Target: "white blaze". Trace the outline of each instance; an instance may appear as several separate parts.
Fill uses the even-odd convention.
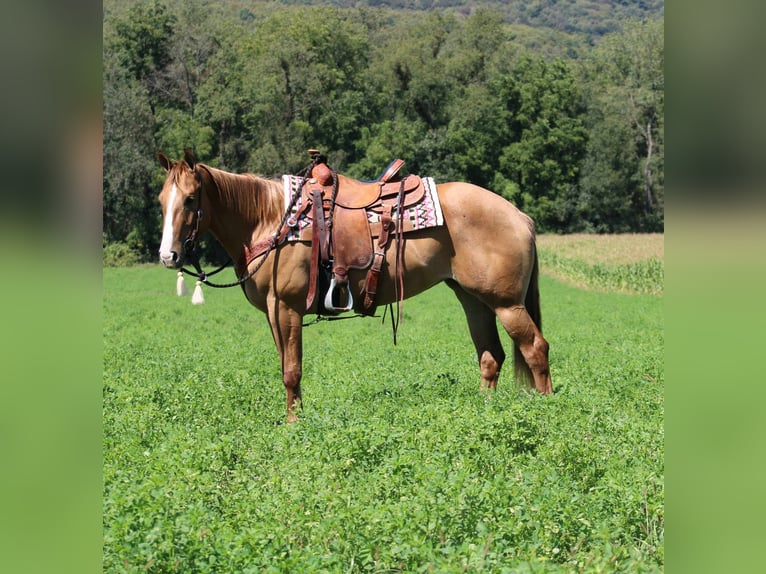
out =
[[[177,188],[175,182],[171,189],[170,196],[167,203],[167,208],[164,219],[162,239],[160,249],[160,258],[164,261],[168,261],[172,260],[173,233],[173,212],[177,194]]]

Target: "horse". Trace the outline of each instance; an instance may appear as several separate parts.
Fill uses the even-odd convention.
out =
[[[501,196],[471,183],[453,182],[435,185],[443,216],[444,224],[402,235],[403,249],[386,251],[376,297],[381,306],[414,296],[444,281],[452,289],[463,308],[478,360],[481,391],[495,391],[505,356],[496,324],[497,317],[514,344],[514,378],[519,385],[546,395],[553,392],[548,356],[550,347],[542,333],[535,227],[531,218]],[[163,266],[177,271],[190,259],[188,246],[209,229],[235,263],[234,267],[245,296],[249,303],[266,314],[281,362],[282,381],[286,392],[287,422],[295,422],[302,407],[302,331],[304,315],[317,312],[318,302],[307,304],[312,262],[312,242],[300,241],[279,243],[275,241],[286,221],[283,181],[250,174],[235,174],[198,162],[188,149],[181,160],[172,161],[160,151],[157,159],[167,175],[159,196],[163,216],[162,235],[159,257]],[[348,270],[348,287],[356,296],[353,310],[360,313],[366,272],[360,268]],[[258,246],[269,246],[260,258],[245,257]],[[394,268],[401,269],[401,284],[396,279]]]

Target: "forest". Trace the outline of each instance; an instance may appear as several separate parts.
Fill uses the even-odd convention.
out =
[[[306,149],[320,148],[336,170],[361,179],[374,179],[395,156],[407,161],[407,170],[443,181],[469,181],[502,195],[533,217],[540,233],[594,233],[661,232],[664,228],[664,6],[662,1],[524,0],[513,2],[405,1],[266,2],[189,0],[105,1],[103,36],[103,239],[105,248],[116,247],[139,261],[155,260],[162,217],[157,200],[164,174],[155,159],[158,150],[178,159],[185,147],[192,148],[200,161],[234,172],[251,172],[274,177],[300,170],[309,160]]]

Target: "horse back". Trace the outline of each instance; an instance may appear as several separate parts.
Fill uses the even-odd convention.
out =
[[[468,183],[453,182],[438,185],[437,190],[444,214],[445,222],[455,230],[467,233],[469,238],[474,238],[496,235],[501,239],[525,243],[534,241],[534,224],[531,218],[503,197],[484,188]]]

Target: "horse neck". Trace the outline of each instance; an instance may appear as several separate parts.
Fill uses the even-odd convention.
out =
[[[275,231],[283,214],[284,204],[281,182],[262,178],[252,174],[234,174],[204,165],[198,164],[205,169],[200,170],[205,192],[211,204],[210,230],[222,244],[232,258],[239,257],[244,246],[248,247],[257,240],[264,238]]]

